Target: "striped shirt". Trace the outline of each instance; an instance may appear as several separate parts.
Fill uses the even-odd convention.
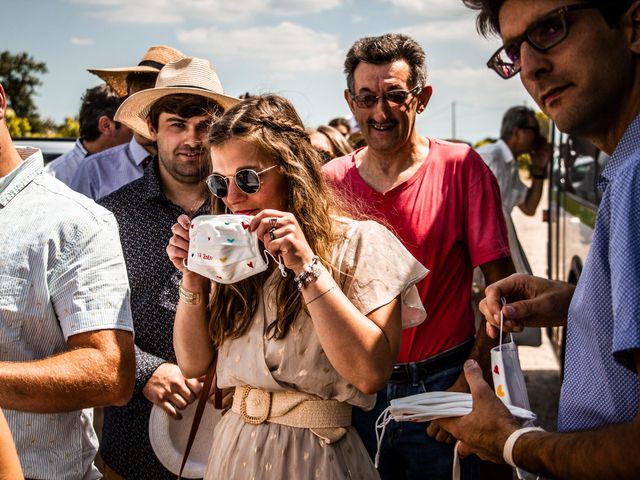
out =
[[[72,180],[68,184],[72,189],[93,199],[98,200],[142,176],[144,171],[144,161],[150,154],[133,137],[129,143],[122,144],[87,156],[79,166]]]
[[[129,301],[129,287],[116,223],[112,214],[85,197],[72,191],[63,184],[43,171],[43,159],[39,149],[17,149],[25,160],[9,175],[0,180],[0,361],[25,362],[49,357],[68,350],[67,340],[70,336],[84,332],[105,329],[133,330]],[[45,415],[5,409],[26,478],[69,479],[88,479],[101,478],[92,461],[97,450],[97,439],[92,425],[93,409]]]
[[[65,184],[69,185],[81,163],[84,160],[88,153],[81,141],[78,137],[73,149],[60,156],[45,166],[45,171],[58,179]]]

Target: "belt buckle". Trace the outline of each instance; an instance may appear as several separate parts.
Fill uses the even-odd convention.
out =
[[[260,389],[254,389],[248,385],[243,387],[243,388],[240,406],[240,415],[243,421],[248,424],[257,425],[266,421],[269,416],[271,404],[271,393]],[[264,412],[258,416],[252,416],[247,414],[247,399],[252,389],[261,394],[262,394],[261,398],[256,398],[253,403],[256,405],[264,405]]]

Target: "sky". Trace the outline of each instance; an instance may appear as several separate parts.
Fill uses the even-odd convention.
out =
[[[518,79],[502,80],[485,66],[487,59],[500,44],[498,38],[484,39],[475,31],[475,12],[464,7],[461,0],[55,0],[2,0],[0,48],[14,53],[25,52],[48,65],[48,73],[42,76],[35,100],[41,115],[60,123],[66,116],[76,116],[84,90],[100,83],[100,79],[85,70],[91,67],[123,67],[137,64],[149,46],[161,44],[169,45],[189,55],[207,59],[212,63],[227,94],[258,93],[277,93],[290,98],[307,127],[314,127],[336,117],[351,114],[342,94],[347,84],[342,70],[346,52],[358,38],[392,32],[407,33],[420,43],[427,55],[428,80],[434,90],[428,108],[417,119],[419,134],[443,138],[457,138],[473,142],[488,137],[498,136],[502,114],[512,105],[527,105],[538,110]]]

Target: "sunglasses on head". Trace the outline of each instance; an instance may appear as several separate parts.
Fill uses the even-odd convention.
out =
[[[219,198],[223,198],[227,196],[229,189],[229,178],[233,178],[237,187],[246,194],[252,194],[256,193],[260,190],[261,184],[260,175],[278,166],[279,165],[273,165],[260,171],[256,171],[248,168],[239,170],[233,175],[227,176],[217,173],[212,174],[207,177],[206,182],[208,188],[213,195]]]
[[[553,11],[529,26],[522,35],[501,47],[493,54],[486,65],[504,79],[513,78],[521,69],[521,48],[523,43],[527,43],[539,52],[546,52],[560,43],[568,36],[567,12],[573,11],[596,8],[596,4],[580,3],[565,6]]]
[[[410,90],[391,90],[377,96],[371,93],[364,93],[356,95],[351,94],[351,97],[357,107],[363,109],[367,109],[372,107],[377,104],[378,100],[382,99],[391,106],[397,106],[404,105],[410,96],[418,92],[423,87],[417,86]]]

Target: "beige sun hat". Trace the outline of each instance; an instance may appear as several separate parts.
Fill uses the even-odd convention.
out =
[[[127,77],[130,73],[157,73],[167,64],[178,60],[185,57],[183,53],[171,47],[163,45],[157,45],[149,48],[138,65],[129,67],[113,68],[89,68],[88,71],[98,76],[108,84],[121,98],[128,94]]]
[[[145,137],[150,138],[149,132],[146,120],[151,107],[157,100],[168,95],[181,94],[197,95],[215,100],[224,110],[239,102],[238,98],[225,95],[218,76],[208,61],[200,58],[186,57],[175,62],[169,63],[160,71],[154,88],[141,91],[130,96],[121,104],[116,113],[114,119],[124,124]]]
[[[161,407],[153,405],[149,419],[149,437],[152,448],[156,456],[165,468],[176,475],[178,475],[188,440],[198,402],[194,401],[181,411],[182,419],[178,420],[168,415]],[[190,479],[204,478],[208,456],[211,450],[214,429],[221,418],[221,410],[216,410],[212,404],[206,402],[205,407],[182,477]]]

